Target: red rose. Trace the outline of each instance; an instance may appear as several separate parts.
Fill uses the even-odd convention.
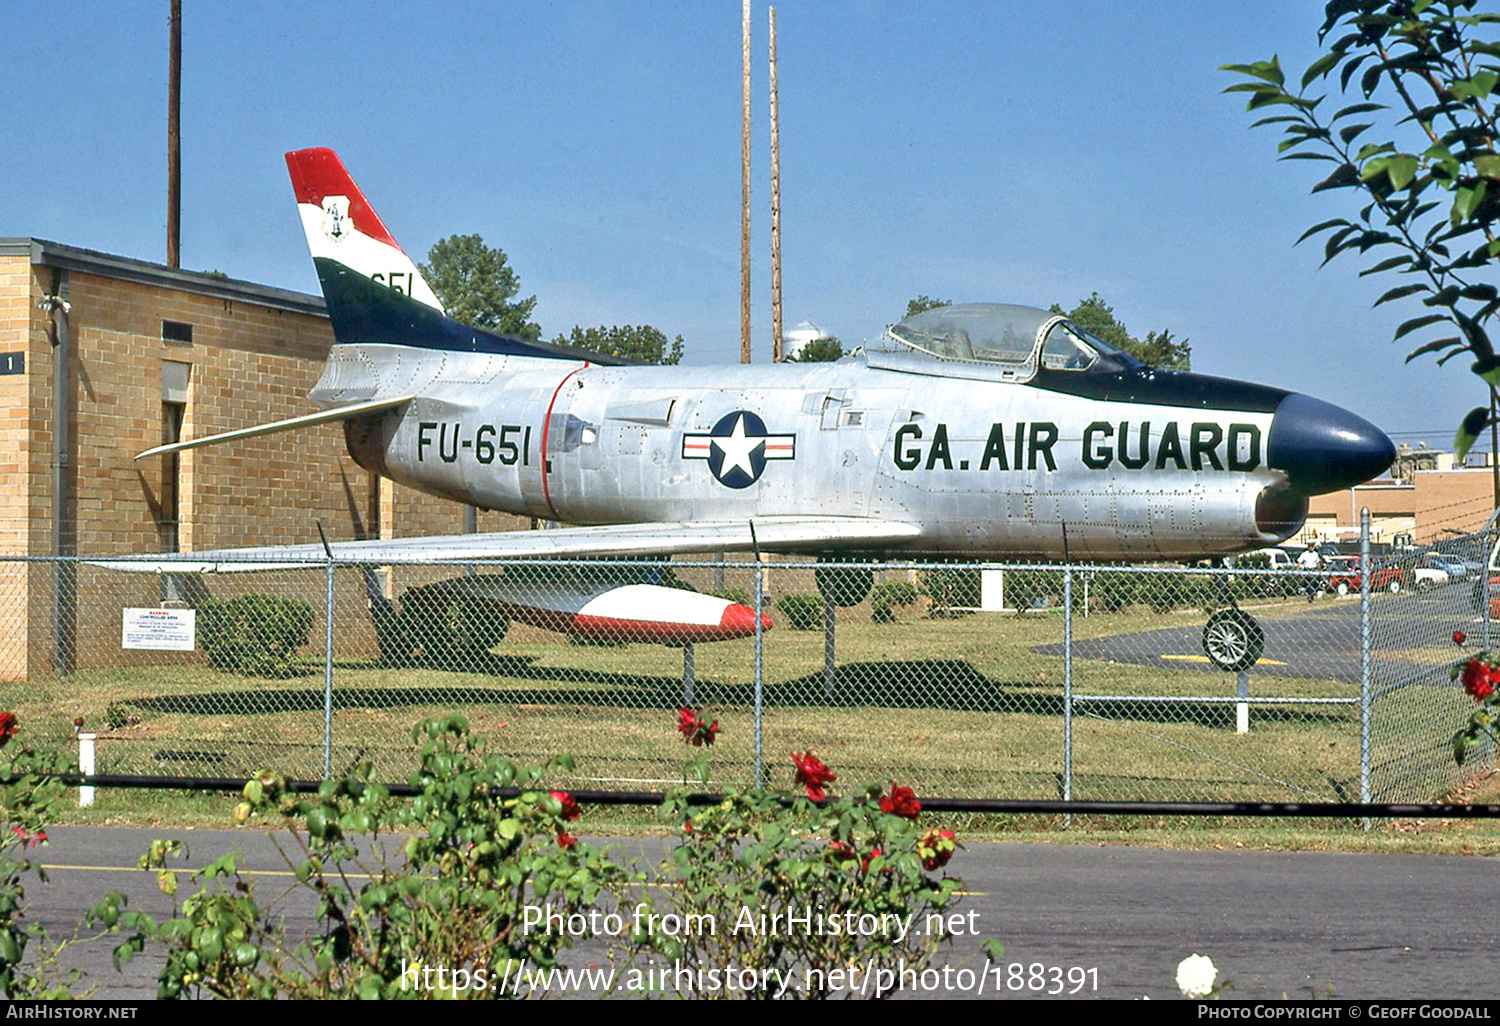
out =
[[[1464,632],[1460,630],[1455,630],[1452,635],[1452,639],[1456,645],[1463,645],[1466,640],[1466,636]]]
[[[921,807],[912,789],[892,783],[890,795],[881,798],[879,805],[880,809],[883,813],[895,815],[915,820],[920,812]]]
[[[794,752],[789,754],[797,768],[796,783],[804,786],[809,797],[814,800],[822,800],[827,796],[823,786],[836,780],[836,774],[831,771],[809,750],[801,756]]]
[[[948,863],[957,847],[954,832],[950,830],[933,829],[928,831],[918,844],[918,853],[921,857],[924,870],[930,871],[940,868]]]
[[[14,712],[0,712],[0,747],[2,747],[12,739],[17,732],[18,722]]]
[[[572,849],[577,844],[577,838],[565,832],[560,832],[557,837],[557,844],[562,848],[566,850]]]
[[[698,747],[705,745],[712,745],[720,729],[717,720],[709,721],[700,714],[686,707],[681,707],[679,713],[678,731],[682,734],[685,743]]]
[[[858,857],[854,847],[847,842],[831,839],[825,851],[825,857],[830,861],[836,863],[854,862]]]
[[[560,816],[565,821],[577,820],[581,815],[581,810],[576,800],[567,791],[550,791],[551,797],[559,802],[561,806]]]
[[[867,873],[871,864],[874,859],[881,858],[883,854],[879,848],[875,848],[862,859],[860,873]],[[885,872],[890,872],[888,867]]]
[[[1473,658],[1465,665],[1462,674],[1463,686],[1476,702],[1483,701],[1496,690],[1496,684],[1500,677],[1492,667],[1478,658]]]

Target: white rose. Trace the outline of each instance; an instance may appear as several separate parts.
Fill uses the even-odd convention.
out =
[[[1177,969],[1176,981],[1180,991],[1186,996],[1192,998],[1203,998],[1211,995],[1218,971],[1209,957],[1195,953],[1181,961]]]

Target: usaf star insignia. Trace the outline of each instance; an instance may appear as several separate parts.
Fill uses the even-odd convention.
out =
[[[758,414],[747,411],[736,411],[722,417],[708,433],[687,433],[683,435],[682,458],[706,460],[715,479],[727,487],[741,489],[748,487],[760,478],[769,460],[795,460],[795,434],[770,434]]]

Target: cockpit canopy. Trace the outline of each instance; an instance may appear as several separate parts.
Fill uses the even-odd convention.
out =
[[[1066,316],[1028,307],[1002,304],[965,304],[937,308],[922,312],[888,329],[889,337],[909,348],[943,360],[972,362],[1012,369],[1018,379],[1029,379],[1039,367],[1051,371],[1115,371],[1141,366],[1140,362],[1068,321]]]

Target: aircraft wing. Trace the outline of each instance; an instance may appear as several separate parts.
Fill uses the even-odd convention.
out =
[[[404,395],[395,397],[371,400],[283,420],[184,441],[160,445],[143,451],[135,456],[136,460],[224,442],[364,416],[403,405],[415,396]]]
[[[918,540],[922,531],[915,524],[871,518],[806,515],[756,517],[748,520],[630,524],[412,538],[333,542],[327,546],[335,561],[371,564],[402,562],[462,562],[501,558],[659,557],[677,554],[752,551],[786,552],[837,549],[868,550],[908,544]],[[326,565],[327,553],[321,543],[257,547],[90,562],[116,571],[152,573],[221,573],[291,569]]]

